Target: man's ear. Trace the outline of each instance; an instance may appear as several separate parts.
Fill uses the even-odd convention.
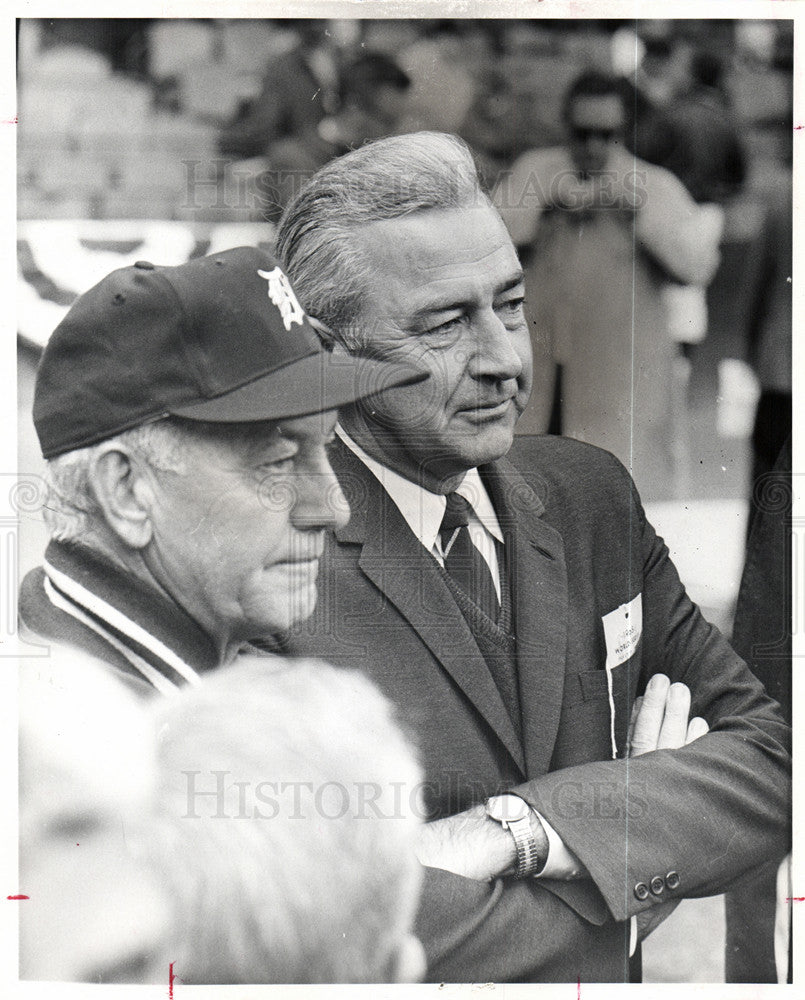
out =
[[[142,550],[151,541],[152,529],[151,515],[153,496],[153,487],[137,458],[119,444],[111,443],[107,449],[99,448],[89,472],[89,480],[97,502],[110,529],[129,547]]]

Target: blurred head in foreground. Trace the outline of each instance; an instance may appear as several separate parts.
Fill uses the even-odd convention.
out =
[[[388,982],[418,980],[424,971],[423,949],[411,932],[421,873],[411,847],[417,824],[420,769],[382,694],[363,676],[318,664],[267,657],[243,658],[171,698],[143,704],[97,663],[72,653],[54,649],[52,657],[20,671],[20,891],[30,898],[20,902],[20,975],[27,979],[111,982],[167,982],[171,962],[178,982],[206,983]]]
[[[108,668],[81,654],[53,647],[49,658],[30,660],[21,668],[19,706],[20,813],[19,892],[30,897],[20,902],[20,977],[26,979],[121,982],[164,980],[168,975],[156,961],[169,920],[168,902],[145,857],[144,844],[152,827],[156,768],[153,726],[140,701],[109,674]]]
[[[417,980],[424,971],[423,949],[411,932],[421,873],[411,848],[417,825],[420,768],[393,718],[390,704],[364,676],[317,663],[244,658],[158,706],[161,825],[154,843],[170,896],[176,906],[171,954],[177,979],[187,983],[393,982]]]

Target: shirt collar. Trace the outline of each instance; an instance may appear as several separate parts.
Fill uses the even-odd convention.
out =
[[[427,550],[431,551],[435,546],[446,505],[445,495],[434,493],[404,477],[367,454],[339,424],[336,428],[336,433],[346,446],[362,461],[378,480],[397,507],[413,533]],[[502,532],[490,498],[477,469],[469,469],[455,491],[471,503],[475,517],[498,542],[503,542]]]

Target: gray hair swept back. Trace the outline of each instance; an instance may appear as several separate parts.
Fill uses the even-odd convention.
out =
[[[356,352],[366,346],[359,322],[362,299],[372,265],[353,233],[358,227],[428,209],[453,208],[488,202],[469,148],[459,137],[442,133],[422,132],[385,138],[367,144],[332,161],[317,172],[288,205],[280,221],[275,248],[292,281],[299,300],[307,312],[324,324],[347,349]]]

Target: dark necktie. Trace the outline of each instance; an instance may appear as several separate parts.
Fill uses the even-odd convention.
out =
[[[446,507],[440,528],[440,535],[445,569],[454,581],[472,601],[478,605],[492,621],[498,621],[499,603],[491,571],[486,561],[471,539],[467,528],[472,510],[470,503],[456,492],[446,495]]]

